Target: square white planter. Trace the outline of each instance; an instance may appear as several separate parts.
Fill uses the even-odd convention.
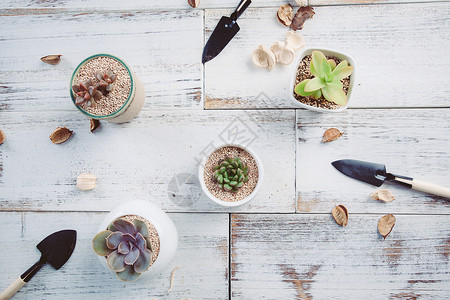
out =
[[[290,97],[294,106],[294,107],[303,108],[319,112],[332,113],[340,112],[348,108],[348,105],[351,99],[351,95],[355,81],[355,74],[356,68],[354,59],[350,55],[339,52],[332,50],[317,48],[309,48],[304,50],[300,53],[298,61],[296,63],[295,73],[293,75],[290,85]],[[297,100],[294,96],[294,92],[297,70],[298,72],[298,66],[305,56],[311,55],[313,51],[317,50],[322,52],[325,56],[330,57],[335,57],[340,60],[347,60],[350,66],[353,66],[353,71],[350,77],[350,81],[349,88],[347,94],[347,101],[346,105],[341,107],[337,109],[326,109],[307,105]]]

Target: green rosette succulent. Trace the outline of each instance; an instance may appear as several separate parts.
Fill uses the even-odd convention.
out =
[[[99,232],[93,239],[93,250],[97,255],[106,257],[106,261],[109,268],[116,273],[117,277],[124,281],[136,281],[141,275],[141,274],[149,269],[153,254],[149,239],[149,232],[146,224],[142,221],[135,219],[131,222],[120,218],[113,221],[106,230]]]
[[[318,51],[312,51],[312,59],[310,65],[310,71],[314,78],[304,80],[295,86],[295,93],[304,97],[310,97],[318,99],[323,95],[326,100],[341,105],[346,105],[347,101],[347,96],[343,90],[343,83],[340,81],[353,73],[353,67],[348,65],[347,60],[343,60],[337,65],[333,59],[328,60],[322,52]]]
[[[227,158],[221,161],[214,169],[214,180],[220,188],[226,191],[237,192],[248,180],[248,172],[249,174],[248,166],[238,157],[233,158]]]

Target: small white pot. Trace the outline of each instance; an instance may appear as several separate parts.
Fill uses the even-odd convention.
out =
[[[156,260],[146,272],[142,273],[138,281],[142,279],[142,278],[149,279],[163,272],[168,266],[175,255],[178,244],[178,235],[177,230],[174,224],[167,214],[157,206],[149,202],[138,200],[124,203],[114,209],[104,218],[99,227],[98,232],[105,230],[111,222],[120,217],[127,215],[135,215],[143,217],[153,225],[158,233],[160,244],[160,249],[159,254]],[[98,256],[103,265],[112,272],[107,265],[105,257]]]
[[[311,48],[303,50],[300,54],[299,58],[296,64],[295,72],[290,84],[290,89],[289,91],[292,102],[295,107],[304,108],[315,111],[319,112],[323,112],[330,113],[340,112],[348,108],[349,103],[351,98],[351,93],[354,85],[355,79],[355,74],[356,68],[354,59],[350,55],[339,52],[332,50],[323,49],[319,48]],[[341,60],[347,60],[350,66],[353,66],[353,71],[350,77],[350,81],[349,88],[347,94],[347,104],[337,109],[326,109],[307,105],[297,100],[294,96],[294,91],[297,71],[300,63],[304,57],[312,54],[312,52],[317,50],[320,51],[326,56],[331,57],[335,57]]]
[[[246,147],[236,144],[225,144],[216,148],[212,151],[207,154],[202,161],[199,167],[198,173],[198,177],[203,191],[212,201],[222,206],[229,207],[233,207],[242,205],[248,202],[253,199],[258,192],[262,184],[263,178],[263,167],[261,162],[259,158],[253,151]],[[244,150],[250,154],[254,159],[257,165],[258,169],[258,179],[257,184],[251,194],[241,200],[233,202],[224,201],[214,196],[208,189],[205,182],[204,177],[204,168],[207,160],[212,153],[219,149],[225,147],[235,147],[240,148]]]

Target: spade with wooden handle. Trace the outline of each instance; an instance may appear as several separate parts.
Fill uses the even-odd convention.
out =
[[[18,278],[7,288],[0,294],[0,300],[5,300],[9,299],[16,294],[16,292],[22,288],[44,265],[48,263],[53,266],[56,270],[60,269],[67,261],[70,257],[74,250],[76,242],[76,237],[77,235],[75,230],[63,230],[54,233],[48,236],[37,245],[38,250],[42,253],[41,258],[31,267]]]

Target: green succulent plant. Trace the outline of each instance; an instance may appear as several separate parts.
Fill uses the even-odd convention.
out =
[[[248,172],[249,174],[248,166],[238,157],[233,158],[226,158],[219,163],[214,169],[214,180],[220,188],[226,191],[230,191],[235,192],[243,186],[248,180]]]
[[[312,51],[312,59],[310,65],[310,71],[314,78],[304,80],[295,86],[295,93],[301,96],[306,97],[310,96],[318,100],[323,95],[326,100],[341,105],[345,105],[347,102],[347,96],[343,90],[343,83],[340,81],[353,73],[353,67],[348,65],[347,60],[343,60],[337,66],[335,61],[331,59],[329,61],[321,51]]]
[[[97,85],[93,85],[92,81],[90,79],[85,82],[78,84],[72,86],[72,89],[76,96],[75,103],[76,105],[80,105],[86,102],[89,107],[94,106],[96,105],[95,101],[100,99],[103,95],[98,89]]]
[[[153,254],[149,238],[149,232],[146,224],[142,221],[135,219],[131,222],[124,219],[118,218],[111,223],[106,230],[100,232],[94,237],[92,242],[94,251],[97,255],[106,257],[106,261],[109,268],[116,273],[117,277],[124,281],[134,281],[138,279],[143,272],[147,271],[150,266]]]
[[[99,81],[98,85],[97,83],[98,88],[105,96],[114,89],[114,85],[113,84],[115,81],[117,77],[112,71],[108,71],[105,73],[96,73],[95,75],[96,77]]]

